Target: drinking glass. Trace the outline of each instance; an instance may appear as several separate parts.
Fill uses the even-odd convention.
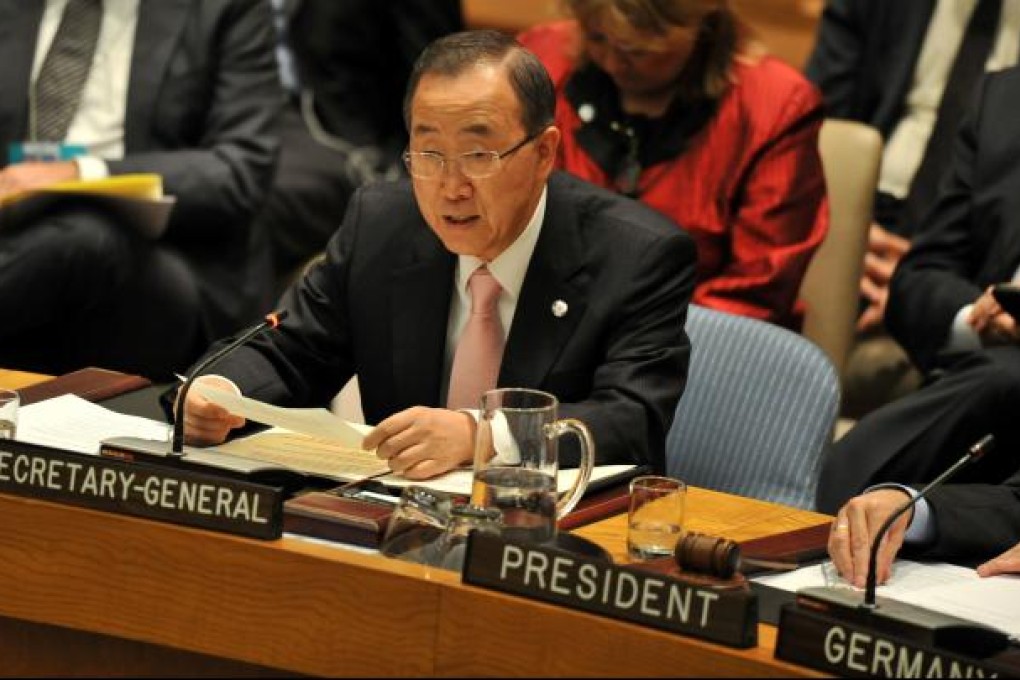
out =
[[[0,389],[0,439],[12,439],[16,438],[16,434],[18,419],[18,411],[20,403],[20,396],[15,390]]]
[[[641,476],[631,480],[627,543],[629,556],[635,560],[644,560],[673,555],[678,540],[682,534],[685,510],[686,484],[680,480],[661,476]]]
[[[479,508],[465,503],[463,498],[444,492],[413,485],[405,488],[398,503],[391,516],[380,549],[381,554],[401,560],[459,571],[463,565],[468,535],[473,531],[499,533],[501,516],[494,508]]]

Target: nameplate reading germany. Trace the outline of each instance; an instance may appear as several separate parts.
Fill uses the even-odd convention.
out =
[[[93,456],[10,440],[0,440],[0,492],[208,529],[257,538],[274,539],[282,535],[282,493],[280,489],[192,470]]]
[[[591,559],[546,546],[508,542],[500,537],[475,531],[470,535],[463,574],[464,583],[495,589],[657,628],[703,638],[736,647],[746,648],[757,645],[757,600],[755,595],[744,590],[716,589],[684,582],[669,576]]]
[[[973,658],[946,650],[942,650],[882,631],[859,621],[845,621],[825,611],[813,611],[811,602],[800,605],[784,604],[781,610],[775,654],[777,658],[801,664],[843,677],[936,678],[984,678],[1017,677],[1016,660],[1012,664],[1008,651],[1000,658]]]

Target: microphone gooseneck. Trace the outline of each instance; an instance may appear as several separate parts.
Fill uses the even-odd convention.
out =
[[[881,542],[888,530],[896,520],[923,498],[932,490],[942,484],[965,466],[978,460],[994,446],[994,435],[988,434],[968,449],[967,453],[939,476],[890,515],[882,525],[872,542],[869,558],[865,592],[862,606],[868,609],[874,609],[876,605],[877,575],[876,571],[877,557]]]
[[[288,314],[287,310],[281,310],[267,315],[263,321],[245,332],[225,347],[211,355],[199,364],[192,372],[182,386],[175,401],[175,415],[170,456],[183,456],[184,424],[185,419],[183,410],[187,394],[196,378],[223,358],[264,330],[278,327],[280,323]]]

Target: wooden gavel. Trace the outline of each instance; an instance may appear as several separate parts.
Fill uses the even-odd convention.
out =
[[[678,567],[683,571],[704,574],[723,579],[730,579],[745,566],[757,568],[761,570],[790,570],[796,568],[798,564],[751,558],[742,558],[739,544],[730,539],[693,532],[689,532],[682,536],[675,546],[674,559]]]

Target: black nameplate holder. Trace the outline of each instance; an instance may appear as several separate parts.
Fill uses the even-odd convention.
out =
[[[515,543],[491,534],[472,532],[469,538],[462,579],[465,583],[510,593],[663,630],[701,638],[739,648],[757,646],[757,597],[746,589],[720,588],[685,582],[672,576],[618,565],[538,544]]]
[[[282,535],[283,491],[279,488],[195,470],[84,454],[12,440],[0,440],[0,492],[15,495],[261,539],[276,539]]]
[[[985,642],[971,638],[972,647],[963,638],[951,648],[933,646],[931,636],[911,634],[908,628],[873,625],[864,617],[848,617],[842,610],[831,608],[824,600],[808,596],[781,607],[775,657],[844,677],[883,677],[906,678],[937,677],[975,678],[984,677],[1017,677],[1020,672],[1020,655],[1015,647],[990,646]]]

